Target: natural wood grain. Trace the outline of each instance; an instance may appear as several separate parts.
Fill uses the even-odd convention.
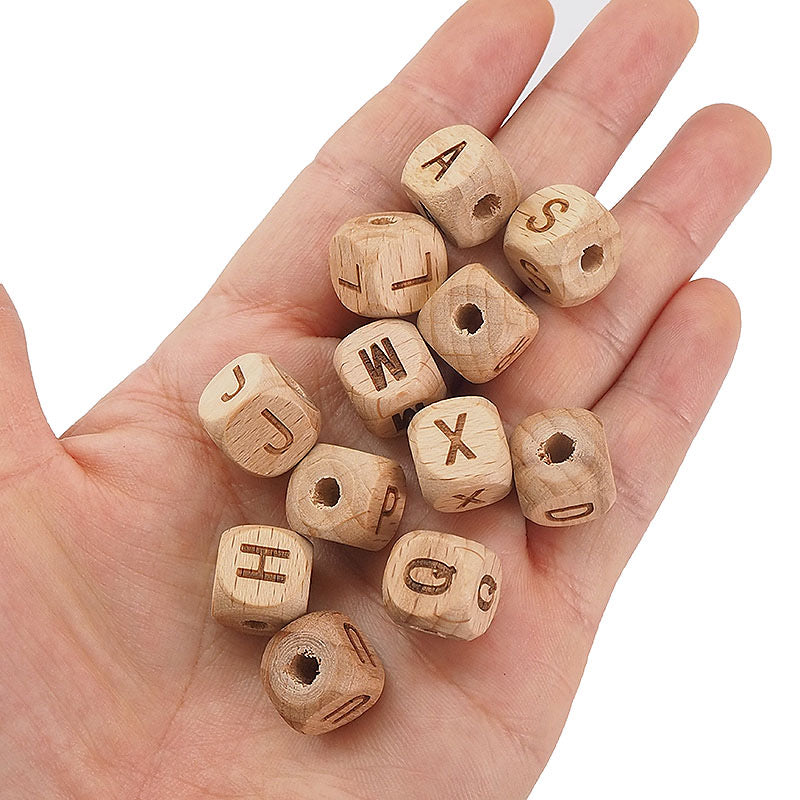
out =
[[[619,226],[611,213],[590,194],[577,186],[557,185],[542,189],[525,200],[511,217],[504,237],[504,250],[507,260],[518,276],[531,290],[548,303],[562,307],[574,306],[587,302],[599,294],[615,276],[621,260],[622,238]]]
[[[430,351],[414,325],[402,320],[380,320],[359,328],[341,341],[334,353],[334,363],[337,373],[365,426],[377,436],[387,438],[403,434],[414,414],[421,408],[446,396],[446,386]]]
[[[539,322],[535,312],[482,265],[477,263],[462,267],[435,292],[420,311],[417,324],[421,334],[433,349],[460,374],[472,383],[481,384],[495,378],[511,365],[529,346],[538,332]]]
[[[286,502],[287,519],[292,529],[311,537],[325,539],[369,550],[380,550],[392,540],[401,522],[406,500],[406,480],[402,467],[393,460],[369,453],[328,444],[317,444],[295,469],[289,481]]]
[[[562,527],[585,523],[606,513],[616,501],[616,490],[609,453],[602,421],[591,412],[583,409],[554,409],[528,416],[515,430],[511,438],[511,446],[517,491],[523,513],[529,520],[544,526]]]
[[[270,700],[286,722],[298,732],[313,735],[324,734],[353,721],[376,703],[382,693],[385,676],[381,660],[365,636],[348,617],[336,611],[322,611],[309,614],[291,623],[273,637],[265,649],[261,663],[261,677]]]
[[[520,187],[516,175],[495,145],[479,131],[468,125],[455,125],[433,133],[415,148],[403,169],[401,183],[411,201],[420,212],[436,223],[448,238],[459,247],[472,247],[488,241],[502,229],[520,200]]]
[[[313,556],[313,545],[303,537],[292,531],[265,525],[244,525],[229,529],[222,534],[219,546],[212,595],[212,614],[218,622],[246,633],[269,635],[306,612],[308,600]]]
[[[383,602],[388,614],[395,622],[418,630],[448,638],[471,640],[483,634],[492,622],[500,599],[501,568],[498,556],[480,543],[447,533],[421,530],[405,534],[394,544],[384,572],[382,587]]]
[[[256,475],[271,477],[285,473],[301,460],[316,442],[321,425],[321,413],[300,385],[267,356],[259,353],[249,353],[236,358],[220,370],[205,387],[199,402],[198,413],[204,428],[222,451],[242,468]]]
[[[345,307],[362,316],[378,318],[407,316],[418,311],[430,296],[446,278],[448,273],[446,247],[440,232],[430,221],[420,215],[406,212],[387,212],[358,217],[343,224],[336,232],[331,242],[329,258],[331,279],[336,294]]]

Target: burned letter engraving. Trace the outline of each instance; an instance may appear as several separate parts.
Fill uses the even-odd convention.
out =
[[[558,205],[560,212],[564,213],[569,209],[570,205],[566,199],[553,199],[544,204],[542,211],[546,220],[544,226],[538,227],[536,224],[536,216],[529,217],[526,223],[526,226],[531,232],[542,233],[549,231],[556,224],[556,218],[553,213],[552,209]]]
[[[593,503],[589,502],[588,503],[580,504],[552,510],[548,510],[545,515],[549,520],[557,522],[584,518],[589,516],[594,513],[595,508]]]
[[[488,611],[494,600],[495,593],[497,589],[497,584],[495,580],[491,575],[488,574],[483,576],[478,587],[477,598],[478,607],[483,611]]]
[[[294,436],[291,430],[274,414],[268,409],[263,409],[261,414],[278,432],[281,436],[283,440],[283,445],[277,446],[268,443],[263,446],[267,452],[277,455],[287,451],[294,441]]]
[[[398,497],[398,490],[396,486],[389,485],[386,490],[380,512],[377,526],[375,532],[376,537],[379,534],[384,518],[392,515],[396,508]]]
[[[354,713],[372,698],[368,695],[360,695],[353,698],[325,716],[322,720],[338,723]]]
[[[385,353],[377,343],[373,343],[370,348],[371,357],[364,348],[358,351],[359,356],[376,390],[381,391],[387,387],[387,382],[384,367],[388,370],[394,379],[399,382],[407,377],[407,373],[389,338],[387,337],[381,340]]]
[[[417,558],[410,561],[405,568],[404,577],[405,585],[411,590],[419,594],[428,595],[438,595],[446,593],[452,584],[453,578],[456,573],[456,568],[436,559],[428,558]],[[413,576],[422,577],[428,577],[418,574],[420,570],[430,572],[430,577],[440,583],[432,583],[417,579]]]
[[[431,252],[425,252],[426,266],[426,271],[423,275],[393,283],[391,287],[392,291],[397,291],[414,286],[430,282],[432,279],[432,256]]]
[[[439,430],[448,438],[450,445],[445,463],[448,466],[454,465],[459,451],[469,460],[477,458],[476,454],[462,441],[463,433],[468,414],[465,412],[458,415],[455,430],[451,430],[447,424],[441,419],[435,420],[434,423]]]
[[[236,389],[233,393],[224,393],[221,397],[221,402],[227,402],[237,396],[245,384],[245,378],[241,368],[238,364],[232,369],[238,385]]]
[[[356,263],[356,276],[357,280],[356,283],[351,282],[341,277],[338,278],[338,284],[352,290],[359,294],[362,293],[362,287],[361,266]]]
[[[259,556],[258,566],[254,569],[239,567],[236,572],[237,577],[284,584],[287,576],[283,573],[277,572],[269,572],[265,570],[265,562],[267,558],[282,559],[289,559],[291,554],[289,550],[252,544],[242,543],[240,547],[240,552]]]
[[[449,169],[467,145],[466,140],[461,142],[449,148],[430,160],[421,165],[421,169],[425,169],[435,164],[439,165],[440,169],[434,179],[438,182]]]
[[[370,663],[373,667],[376,666],[375,662],[360,633],[354,626],[349,623],[345,623],[343,627],[348,639],[362,664]]]

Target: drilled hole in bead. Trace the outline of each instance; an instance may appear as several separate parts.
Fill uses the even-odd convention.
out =
[[[261,621],[255,620],[245,620],[242,622],[242,626],[254,630],[265,630],[269,627],[269,623]]]
[[[571,458],[575,449],[575,440],[563,433],[557,432],[551,436],[540,445],[539,454],[540,459],[549,465],[563,463]]]
[[[320,663],[317,657],[308,651],[303,652],[298,652],[287,667],[287,672],[293,679],[299,683],[307,686],[312,684],[318,676],[320,671]]]
[[[499,196],[495,194],[487,194],[476,203],[473,209],[473,216],[480,220],[487,220],[497,215],[501,210],[502,206],[502,202]]]
[[[380,216],[373,217],[369,220],[369,224],[378,226],[389,225],[395,224],[398,220],[396,216],[384,215]]]
[[[469,335],[473,335],[483,326],[484,320],[483,312],[475,304],[467,303],[458,307],[454,313],[453,319],[455,324],[460,331]]]
[[[332,477],[324,477],[317,481],[312,493],[312,500],[315,505],[327,508],[333,508],[339,503],[341,496],[341,488],[337,480]]]
[[[581,258],[581,268],[583,272],[590,274],[596,271],[602,267],[604,258],[604,249],[599,245],[592,245],[585,249]]]

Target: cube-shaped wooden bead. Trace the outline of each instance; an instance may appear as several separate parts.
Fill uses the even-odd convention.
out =
[[[414,325],[402,320],[380,320],[359,328],[340,342],[334,354],[335,368],[356,410],[368,429],[377,436],[387,438],[404,433],[414,414],[425,406],[446,396],[446,386],[430,351]]]
[[[486,632],[495,615],[501,589],[501,568],[498,556],[482,544],[452,534],[421,530],[411,532],[398,539],[391,552],[383,575],[382,592],[384,605],[390,617],[399,624],[444,637],[471,640]]]
[[[516,360],[532,342],[538,331],[538,317],[534,311],[481,264],[475,263],[463,267],[447,280],[430,298],[419,313],[417,324],[420,332],[433,349],[460,374],[472,383],[481,384],[495,378]]]
[[[321,425],[320,412],[300,385],[281,369],[272,359],[263,354],[252,353],[241,356],[227,364],[207,385],[200,398],[198,412],[204,428],[224,453],[241,467],[251,473],[266,477],[276,476],[287,472],[301,460],[316,442]]]
[[[519,278],[538,296],[552,305],[563,307],[575,306],[590,300],[601,292],[615,276],[621,260],[622,238],[619,226],[612,214],[589,193],[575,186],[557,185],[540,190],[525,200],[511,217],[505,234],[504,249],[507,260]]]
[[[447,277],[448,269],[445,243],[437,228],[427,219],[417,214],[405,212],[390,212],[363,216],[350,220],[340,227],[332,239],[329,255],[331,278],[335,292],[345,307],[360,315],[373,318],[400,317],[417,312],[429,297]]]
[[[441,512],[462,512],[485,507],[502,499],[510,492],[512,483],[512,464],[509,447],[499,414],[495,406],[484,397],[455,397],[435,403],[419,412],[409,425],[409,442],[422,494],[430,505]]]
[[[271,635],[289,622],[305,614],[307,607],[312,566],[313,548],[310,542],[293,531],[264,525],[244,525],[229,529],[222,534],[219,546],[212,595],[212,615],[218,622],[246,633]]]
[[[514,464],[515,482],[524,517],[540,525],[556,527],[585,523],[606,513],[615,503],[616,489],[602,420],[586,409],[556,409],[538,413],[528,417],[517,427],[511,438],[511,450]]]
[[[411,201],[419,211],[436,223],[448,238],[460,247],[472,247],[488,241],[502,229],[520,200],[520,186],[515,173],[498,149],[487,137],[469,125],[455,125],[433,133],[415,148],[404,167],[401,183]]]
[[[261,664],[261,677],[270,700],[286,722],[300,733],[315,735],[326,733],[353,721],[374,705],[381,695],[384,684],[384,669],[379,657],[365,636],[346,615],[332,611],[322,611],[309,614],[291,623],[273,637],[265,649]]]
[[[397,532],[406,503],[406,479],[402,468],[396,461],[373,454],[328,444],[318,444],[295,469],[289,481],[286,504],[287,519],[293,530],[308,536],[325,539],[369,550],[379,550],[388,544]]]

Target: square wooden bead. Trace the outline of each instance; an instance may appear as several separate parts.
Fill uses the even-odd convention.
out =
[[[387,438],[403,434],[415,413],[425,406],[446,396],[446,386],[432,355],[415,326],[403,320],[380,320],[359,328],[340,342],[334,354],[335,368],[356,410],[368,429],[377,436]]]
[[[369,453],[328,444],[318,444],[295,469],[289,481],[286,504],[287,519],[293,530],[308,536],[325,539],[369,550],[379,550],[388,544],[397,532],[406,503],[406,480],[402,467],[393,460]]]
[[[384,605],[391,619],[399,624],[442,637],[471,640],[483,634],[492,622],[498,606],[501,584],[501,568],[498,556],[480,543],[447,533],[421,530],[405,534],[395,544],[390,554],[383,577],[382,592]]]
[[[218,551],[212,598],[212,615],[218,622],[246,633],[270,635],[291,621],[305,614],[307,607],[312,566],[313,548],[310,542],[293,531],[270,526],[256,525],[244,525],[229,529],[222,534]]]
[[[214,376],[204,390],[199,401],[198,414],[205,429],[225,455],[249,472],[266,477],[276,476],[286,472],[298,463],[315,444],[321,425],[320,412],[303,388],[266,355],[250,352],[235,359]]]
[[[423,214],[436,223],[448,238],[460,247],[472,247],[488,241],[502,229],[520,200],[520,186],[515,173],[493,142],[470,125],[455,125],[433,133],[415,148],[403,169],[401,183],[411,201]]]
[[[435,292],[420,311],[417,324],[422,336],[439,355],[468,381],[477,384],[484,383],[498,376],[518,358],[532,342],[538,331],[539,321],[535,312],[482,265],[477,263],[462,267]]]
[[[495,406],[483,397],[458,397],[437,402],[419,412],[413,419],[409,428],[409,442],[422,494],[430,505],[442,512],[462,512],[485,507],[502,499],[510,493],[512,482],[512,463],[507,440],[499,414]]]
[[[347,222],[336,231],[330,246],[330,271],[334,290],[344,306],[358,315],[376,318],[407,316],[418,311],[429,297],[448,276],[446,245],[439,231],[428,219],[416,214],[405,212],[389,212],[358,217]]]
[[[313,735],[324,734],[355,720],[375,704],[382,693],[385,676],[381,660],[365,636],[347,616],[333,610],[310,613],[291,623],[273,637],[265,649],[261,663],[261,677],[270,700],[286,722],[298,732]]]
[[[504,249],[507,260],[521,281],[542,299],[555,306],[568,307],[585,303],[600,293],[615,276],[621,260],[622,240],[620,228],[612,214],[589,193],[575,186],[557,185],[540,190],[525,200],[511,217],[505,234]]]
[[[616,488],[604,428],[600,419],[586,409],[556,409],[541,412],[528,417],[515,430],[511,438],[511,446],[517,491],[524,517],[540,525],[556,527],[582,524],[605,514],[616,501]]]

